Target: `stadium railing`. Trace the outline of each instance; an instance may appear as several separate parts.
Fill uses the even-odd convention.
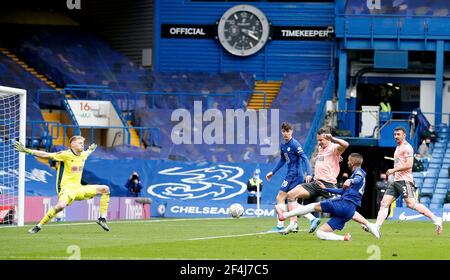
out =
[[[138,99],[144,97],[148,97],[150,98],[145,98],[147,107],[151,109],[156,109],[155,98],[159,96],[164,97],[175,97],[177,101],[176,108],[184,108],[185,104],[184,99],[188,97],[197,97],[206,99],[207,107],[204,109],[210,109],[213,102],[215,98],[222,97],[228,98],[232,99],[233,109],[244,108],[244,103],[248,102],[247,98],[252,94],[252,92],[244,91],[234,91],[236,92],[224,93],[203,93],[181,92],[137,92],[132,96],[133,100],[133,106],[130,110],[135,110],[138,106]],[[254,92],[257,94],[262,94],[264,97],[264,107],[266,107],[267,92]],[[166,108],[169,109],[176,109],[174,108]]]
[[[148,133],[150,141],[155,143],[147,143],[147,146],[155,146],[160,147],[161,139],[161,133],[160,128],[148,127],[143,127],[115,126],[85,126],[73,125],[61,124],[56,122],[34,121],[27,121],[27,125],[31,127],[32,134],[31,136],[33,140],[33,131],[36,131],[38,126],[43,126],[48,128],[49,134],[52,140],[54,140],[60,137],[60,128],[62,128],[63,143],[66,143],[67,131],[72,128],[74,131],[78,131],[81,129],[89,129],[90,139],[89,138],[90,143],[93,143],[95,129],[118,129],[122,130],[122,143],[130,145],[131,143],[130,130],[132,129],[138,132],[139,138],[139,146],[141,147],[146,146],[144,142],[144,134]],[[51,145],[47,147],[49,149]]]
[[[409,125],[412,114],[412,112],[408,111],[393,111],[388,114],[389,118],[383,118],[383,112],[366,110],[368,111],[354,110],[336,110],[331,112],[331,114],[336,114],[341,113],[345,114],[347,119],[351,119],[355,120],[355,127],[350,132],[352,137],[359,137],[359,132],[361,131],[362,121],[362,113],[379,113],[378,121],[374,127],[372,135],[365,136],[361,136],[361,138],[367,138],[380,139],[381,131],[386,127],[393,121],[400,121],[407,122]],[[450,124],[450,113],[421,112],[428,118],[434,117],[439,114],[442,116],[442,124],[449,126]],[[418,129],[426,129],[415,124],[415,130],[413,134],[412,141],[415,145],[413,146],[418,148],[420,132]],[[341,127],[342,124],[337,126]]]

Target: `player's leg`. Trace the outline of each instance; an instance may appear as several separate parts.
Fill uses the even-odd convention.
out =
[[[319,239],[325,240],[344,241],[349,241],[351,240],[351,236],[348,232],[345,236],[335,234],[333,229],[331,225],[328,223],[335,223],[336,217],[332,217],[328,222],[324,224],[317,230],[316,234]]]
[[[290,220],[290,222],[289,227],[293,228],[293,229],[294,232],[298,232],[298,220],[297,216],[293,216],[289,218]],[[288,199],[288,203],[287,207],[289,211],[291,211],[295,209],[299,206],[296,199],[292,200]]]
[[[75,199],[75,195],[69,190],[62,190],[59,196],[57,203],[53,208],[49,209],[45,216],[40,220],[41,221],[27,232],[32,233],[36,233],[41,230],[42,226],[46,224],[52,219],[56,216],[57,213],[61,211]]]
[[[291,211],[287,212],[282,210],[281,208],[277,207],[276,208],[278,219],[283,221],[286,219],[294,216],[305,215],[305,214],[317,211],[320,212],[322,211],[320,205],[320,203],[311,203],[307,205],[298,205],[298,207]]]
[[[318,197],[315,191],[314,182],[310,182],[312,183],[297,184],[293,189],[288,192],[288,200],[307,199],[314,198]],[[310,221],[310,228],[309,232],[313,233],[320,223],[320,219],[316,218],[315,216],[308,212],[308,213],[303,216]]]
[[[287,211],[287,207],[285,203],[287,197],[287,193],[281,190],[280,190],[276,198],[276,204],[275,208],[277,209],[278,208],[284,210],[282,211]],[[284,227],[284,220],[277,219],[277,223],[276,230],[282,230]]]
[[[418,202],[417,201],[414,197],[410,197],[408,198],[404,198],[405,203],[406,203],[409,208],[416,211],[432,220],[433,222],[436,226],[436,231],[439,236],[443,232],[443,227],[442,218],[435,216],[433,212],[432,212],[424,205]]]
[[[106,222],[107,212],[108,207],[110,199],[110,190],[108,186],[104,185],[92,185],[92,188],[95,188],[95,192],[98,196],[99,193],[101,195],[100,202],[100,216],[98,219],[97,224],[99,224],[105,231],[109,231],[110,230]]]
[[[304,177],[297,177],[293,179],[292,180],[288,185],[286,191],[286,195],[288,202],[288,211],[292,211],[298,207],[298,205],[297,198],[287,197],[287,193],[298,185],[302,183],[304,179],[302,178]],[[290,217],[290,222],[289,227],[285,228],[284,233],[286,234],[290,232],[298,232],[299,228],[298,223],[298,219],[296,215]]]
[[[376,224],[371,223],[360,214],[359,212],[355,211],[355,213],[352,218],[352,219],[360,224],[364,230],[370,233],[376,237],[378,240],[381,236],[381,235],[378,229],[375,225]]]
[[[344,236],[333,233],[333,231],[338,230],[342,230],[344,227],[346,222],[350,220],[353,216],[355,211],[355,207],[351,202],[347,202],[340,200],[336,200],[328,199],[320,202],[320,207],[323,212],[330,213],[333,217],[317,230],[316,234],[320,239],[325,240],[334,240],[351,241],[351,236],[349,233]]]
[[[376,222],[375,224],[379,230],[386,219],[388,215],[390,205],[395,201],[400,194],[399,189],[396,183],[398,182],[393,182],[395,183],[389,186],[388,186],[380,204],[379,213],[378,211],[377,218]]]

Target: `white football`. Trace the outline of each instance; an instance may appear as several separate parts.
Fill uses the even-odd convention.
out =
[[[234,218],[238,218],[242,216],[244,213],[244,209],[242,205],[238,203],[234,203],[229,207],[229,211],[230,215]]]

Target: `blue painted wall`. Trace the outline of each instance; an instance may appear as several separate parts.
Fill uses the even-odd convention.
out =
[[[331,69],[334,46],[334,41],[285,41],[275,40],[268,42],[263,50],[252,56],[244,58],[234,56],[226,52],[215,39],[161,39],[161,24],[214,24],[228,8],[240,3],[238,2],[193,2],[186,0],[155,0],[154,70],[163,72],[180,71],[197,71],[220,72],[237,71],[255,73],[257,79],[276,80],[282,79],[284,73],[291,73],[325,71]],[[334,26],[335,3],[277,3],[245,2],[245,4],[251,4],[263,11],[274,26]]]

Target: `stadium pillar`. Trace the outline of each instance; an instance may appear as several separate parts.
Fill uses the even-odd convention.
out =
[[[442,112],[443,86],[444,64],[444,43],[441,39],[436,42],[436,62],[435,85],[435,114],[436,112],[435,121],[435,125],[441,124],[442,120]]]
[[[339,49],[339,62],[338,85],[338,111],[342,111],[346,109],[346,102],[347,80],[347,50],[343,49]],[[342,112],[338,113],[338,123],[339,129],[345,129],[345,120],[346,114]]]

